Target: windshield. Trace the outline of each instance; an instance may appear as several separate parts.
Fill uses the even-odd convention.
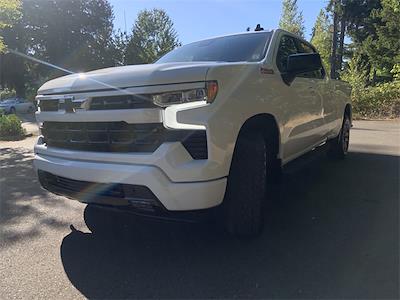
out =
[[[241,61],[252,62],[260,61],[265,55],[266,46],[269,42],[271,36],[271,32],[259,32],[261,33],[244,34],[222,37],[210,39],[189,44],[176,49],[168,53],[155,63],[182,62],[205,61],[239,62]]]

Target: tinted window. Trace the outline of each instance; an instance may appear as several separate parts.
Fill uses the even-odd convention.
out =
[[[205,61],[241,62],[242,61],[253,62],[260,61],[265,55],[265,50],[266,46],[269,42],[271,36],[271,32],[260,32],[262,33],[244,34],[210,39],[189,44],[176,49],[170,52],[157,61],[157,63],[180,62]]]
[[[298,53],[295,41],[292,37],[288,36],[283,36],[281,39],[277,55],[276,63],[278,68],[280,72],[286,72],[287,70],[287,66],[288,56],[294,54]]]

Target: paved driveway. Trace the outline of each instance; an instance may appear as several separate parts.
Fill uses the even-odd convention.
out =
[[[282,186],[276,193],[276,200],[267,215],[266,230],[259,239],[241,241],[232,239],[211,224],[184,224],[153,222],[121,216],[115,217],[115,221],[125,225],[121,231],[111,231],[109,235],[100,236],[90,232],[82,219],[85,205],[50,194],[40,188],[32,168],[32,148],[34,137],[21,142],[0,143],[0,299],[21,298],[49,298],[54,299],[87,298],[394,298],[399,297],[399,190],[400,122],[356,122],[352,132],[351,152],[345,161],[335,162],[328,160],[320,153],[315,153],[286,170]]]

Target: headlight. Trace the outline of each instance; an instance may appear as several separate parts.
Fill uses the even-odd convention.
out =
[[[179,104],[197,101],[205,101],[209,103],[213,102],[217,94],[218,90],[218,85],[216,81],[207,81],[204,88],[200,88],[196,89],[176,91],[157,94],[152,95],[152,99],[154,103],[159,106],[164,107],[175,104]]]

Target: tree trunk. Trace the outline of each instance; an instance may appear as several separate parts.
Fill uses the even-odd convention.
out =
[[[0,89],[4,89],[4,76],[3,78],[4,74],[3,74],[4,72],[3,59],[3,55],[4,54],[0,53]]]
[[[344,16],[342,15],[340,23],[340,34],[339,43],[337,69],[342,70],[343,62],[344,43],[345,32],[346,26],[346,21]]]
[[[337,0],[334,0],[333,5],[333,33],[332,44],[331,63],[331,77],[332,79],[336,79],[336,70],[337,54],[336,56],[337,50],[337,29],[338,25],[337,6]]]
[[[372,81],[372,83],[373,87],[376,83],[376,73],[377,73],[375,68],[373,68]]]
[[[26,93],[25,85],[24,82],[20,82],[20,81],[15,84],[15,88],[16,96],[23,98],[25,97]]]

